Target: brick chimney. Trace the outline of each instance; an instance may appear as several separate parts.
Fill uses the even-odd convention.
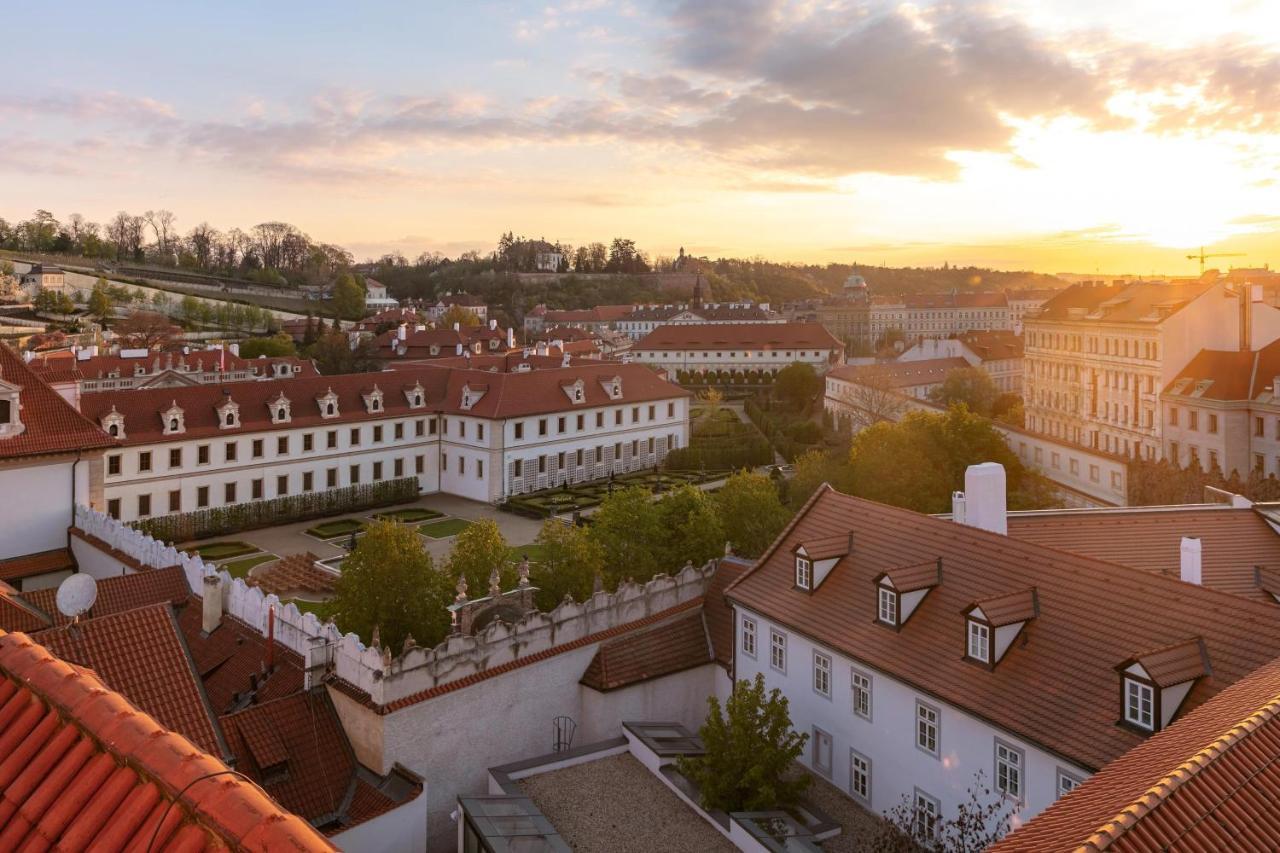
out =
[[[223,613],[221,578],[218,574],[210,574],[203,577],[202,631],[206,634],[210,634],[220,625]]]
[[[1201,585],[1202,581],[1202,547],[1201,540],[1197,537],[1182,537],[1180,551],[1180,578],[1185,582]]]

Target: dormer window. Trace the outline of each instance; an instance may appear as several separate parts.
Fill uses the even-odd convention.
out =
[[[425,392],[419,381],[412,386],[405,386],[403,389],[406,400],[410,408],[421,408],[425,402]]]
[[[376,384],[372,390],[366,393],[362,394],[366,407],[367,412],[371,413],[375,413],[383,411],[383,394]]]
[[[891,588],[881,586],[878,591],[878,621],[897,627],[898,609],[898,593]]]
[[[291,419],[291,405],[289,400],[281,393],[268,404],[272,417],[273,423],[288,423]]]
[[[1155,732],[1168,726],[1177,714],[1197,681],[1210,673],[1207,649],[1202,639],[1198,637],[1140,654],[1120,664],[1116,668],[1120,676],[1121,723],[1143,732]]]
[[[880,573],[874,580],[877,591],[877,622],[898,629],[905,625],[931,590],[940,583],[942,566],[939,560],[931,562],[911,565],[893,569]]]
[[[339,413],[337,394],[330,387],[325,394],[316,397],[317,404],[322,418],[328,419],[338,417]]]
[[[487,392],[487,385],[481,385],[473,387],[468,383],[463,386],[461,395],[460,406],[463,410],[469,410],[477,404]]]
[[[13,385],[0,380],[0,438],[8,438],[21,434],[26,429],[20,418],[21,407],[19,394],[21,390],[20,386]]]
[[[561,383],[561,387],[569,400],[574,403],[580,403],[584,401],[585,397],[583,380],[580,378],[571,382],[565,382]]]
[[[801,556],[797,556],[795,562],[795,584],[797,588],[808,591],[812,589],[812,565],[811,561]]]
[[[179,407],[175,400],[168,409],[160,413],[163,424],[163,434],[168,435],[178,434],[185,431],[185,423],[184,410]]]
[[[229,396],[224,403],[216,408],[220,428],[223,429],[235,428],[240,426],[239,415],[239,406]]]
[[[969,658],[984,663],[990,663],[990,626],[971,619],[967,620],[968,634],[967,654]]]
[[[125,438],[125,431],[124,416],[116,410],[115,406],[113,405],[110,412],[102,417],[100,423],[102,428],[109,435],[116,438]]]
[[[431,356],[438,356],[440,351],[440,347],[436,344],[431,344],[429,351]]]
[[[998,664],[1010,649],[1027,624],[1038,615],[1038,593],[1033,587],[1014,592],[988,597],[975,602],[962,612],[966,621],[966,659],[990,669]]]

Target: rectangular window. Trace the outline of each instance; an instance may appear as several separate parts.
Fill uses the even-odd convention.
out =
[[[373,443],[382,443],[384,430],[382,425],[375,425],[373,428]]]
[[[313,433],[305,433],[302,438],[303,442],[303,452],[309,452],[313,451]]]
[[[404,473],[404,460],[400,458],[396,458],[393,463],[393,476],[397,478],[403,477]]]
[[[236,460],[237,454],[237,446],[235,442],[227,442],[224,449],[225,461],[232,462]]]
[[[913,824],[916,837],[924,842],[931,842],[936,839],[940,810],[940,801],[917,788],[914,793]]]
[[[1074,790],[1082,783],[1082,779],[1077,776],[1059,768],[1057,772],[1056,796],[1060,797]]]
[[[359,465],[351,465],[349,468],[349,483],[353,485],[360,483],[360,470]]]
[[[539,436],[545,436],[547,433],[547,419],[540,419],[538,422],[538,432]]]
[[[351,428],[349,432],[349,444],[352,446],[358,446],[360,443],[360,428]]]
[[[228,504],[232,504],[236,502],[236,483],[232,482],[224,484],[224,503]]]
[[[279,436],[277,439],[277,456],[284,456],[289,454],[289,440],[288,436]]]
[[[637,406],[633,406],[631,412],[631,421],[633,424],[639,422],[640,416],[640,408]]]
[[[308,471],[303,472],[302,481],[302,490],[305,492],[313,491],[314,485],[314,481],[313,472]]]
[[[742,651],[746,654],[754,658],[756,654],[757,628],[756,622],[752,619],[744,617],[742,620]]]
[[[523,470],[522,460],[514,460],[513,465],[513,477],[518,478],[523,476]]]
[[[484,475],[484,464],[483,460],[478,459],[476,463],[476,477],[479,479],[483,479]]]
[[[984,663],[990,663],[990,629],[988,625],[972,620],[968,620],[968,657]]]
[[[151,497],[149,494],[146,494],[138,496],[138,515],[141,517],[149,516],[151,512]]]
[[[1192,409],[1189,413],[1189,429],[1194,430],[1198,430],[1199,413]]]
[[[832,736],[825,731],[815,726],[813,730],[812,742],[813,746],[812,763],[815,771],[829,777],[832,772]]]
[[[425,437],[425,422],[420,419],[415,422],[415,437]]]
[[[147,451],[139,452],[138,463],[138,468],[139,472],[147,472],[151,471],[151,452]]]
[[[851,670],[853,702],[853,711],[855,715],[869,721],[872,719],[872,680],[870,676],[856,670]]]
[[[476,437],[478,441],[483,441],[485,438],[485,427],[484,423],[476,423]]]
[[[517,422],[514,426],[514,437],[518,440],[523,439],[524,429],[524,424],[521,422]]]
[[[1218,416],[1214,413],[1210,413],[1208,416],[1208,432],[1215,435],[1218,431]]]
[[[465,457],[459,455],[458,460],[458,474],[465,474]]]
[[[797,556],[795,562],[795,584],[799,589],[806,590],[811,590],[811,570],[812,566],[810,561],[803,557]]]
[[[425,458],[422,454],[415,457],[415,474],[423,474],[425,470]]]
[[[655,418],[656,407],[653,405],[649,405],[647,409],[647,418],[651,423]]]
[[[326,445],[327,449],[337,449],[337,430],[328,430],[326,437]]]
[[[1125,679],[1125,720],[1130,723],[1149,730],[1154,729],[1153,718],[1153,712],[1154,704],[1152,687],[1132,679]]]
[[[107,508],[109,517],[115,519],[119,519],[120,515],[120,499],[116,498],[107,500]]]
[[[576,417],[576,429],[581,432],[584,428],[584,415],[578,414]]]
[[[538,458],[538,474],[544,474],[546,471],[546,456],[541,454]]]
[[[404,437],[404,422],[396,422],[393,427],[393,436],[395,440],[402,440]]]
[[[287,496],[289,491],[288,485],[289,479],[287,475],[279,475],[277,478],[277,483],[276,496]]]
[[[264,495],[263,482],[261,478],[251,480],[251,499],[256,500],[262,499]]]
[[[674,403],[667,403],[667,417],[670,418],[674,417],[674,410],[675,408]]]
[[[831,677],[832,661],[830,655],[815,652],[813,660],[813,690],[824,697],[830,698],[831,692]]]
[[[181,448],[171,448],[169,452],[169,469],[182,468],[182,460],[183,452]]]
[[[206,508],[209,504],[209,486],[201,486],[197,488],[197,508]]]
[[[437,432],[437,421],[435,417],[428,419],[428,431],[430,435],[435,435]]]
[[[604,424],[604,412],[596,412],[596,428],[603,428]]]
[[[1005,795],[1016,800],[1021,800],[1023,795],[1023,768],[1025,764],[1025,756],[1023,750],[1018,749],[997,739],[995,743],[995,778],[996,788]]]
[[[168,495],[168,511],[172,513],[176,513],[181,511],[181,490],[171,490]]]
[[[383,464],[381,461],[374,461],[372,469],[372,479],[379,482],[382,478]]]
[[[615,426],[621,426],[623,422],[623,413],[621,409],[617,409],[615,412]]]
[[[779,631],[771,629],[771,653],[770,660],[771,666],[775,669],[785,673],[786,669],[786,636]]]
[[[850,756],[850,793],[867,807],[871,806],[871,763],[868,757],[851,749]]]
[[[938,728],[939,713],[937,709],[918,701],[916,705],[916,744],[918,748],[936,757],[939,755]]]
[[[891,625],[897,625],[897,594],[894,590],[884,587],[878,587],[878,621]]]
[[[557,432],[561,434],[565,432],[566,424],[566,418],[562,416],[557,418]]]
[[[575,465],[579,467],[583,466],[584,451],[580,447],[575,453]]]
[[[263,450],[264,444],[262,439],[255,439],[252,443],[252,458],[262,458],[264,454]]]
[[[120,462],[121,458],[120,454],[114,454],[107,457],[107,471],[108,475],[119,475],[121,468]]]
[[[338,468],[330,468],[326,470],[326,488],[336,488],[338,479]]]

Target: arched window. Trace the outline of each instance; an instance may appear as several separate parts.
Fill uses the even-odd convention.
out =
[[[170,420],[169,424],[169,428],[171,432],[177,432],[179,429],[179,420],[175,417]]]
[[[326,415],[335,415],[335,405],[331,402],[327,404],[326,411]]]
[[[113,437],[118,437],[119,433],[119,424],[112,424],[109,428],[108,433]]]
[[[229,426],[233,426],[235,422],[234,412],[228,411],[225,415],[225,425]]]

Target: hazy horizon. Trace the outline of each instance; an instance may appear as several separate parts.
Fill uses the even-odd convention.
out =
[[[230,4],[213,11],[145,3],[121,10],[72,2],[56,39],[16,38],[0,61],[8,85],[0,98],[0,206],[6,219],[23,219],[39,208],[105,222],[119,210],[171,209],[183,233],[203,220],[223,229],[278,219],[365,257],[490,249],[503,231],[578,244],[626,236],[652,255],[758,256],[779,261],[905,266],[969,265],[1049,273],[1195,275],[1194,251],[1242,253],[1207,265],[1259,266],[1280,261],[1280,74],[1280,25],[1259,0],[1234,2],[1212,15],[1189,3],[1005,2],[999,4],[750,2],[720,3],[567,1],[546,3],[489,2],[434,8],[318,3],[301,9]],[[8,11],[11,33],[40,34],[50,22],[29,6]]]

